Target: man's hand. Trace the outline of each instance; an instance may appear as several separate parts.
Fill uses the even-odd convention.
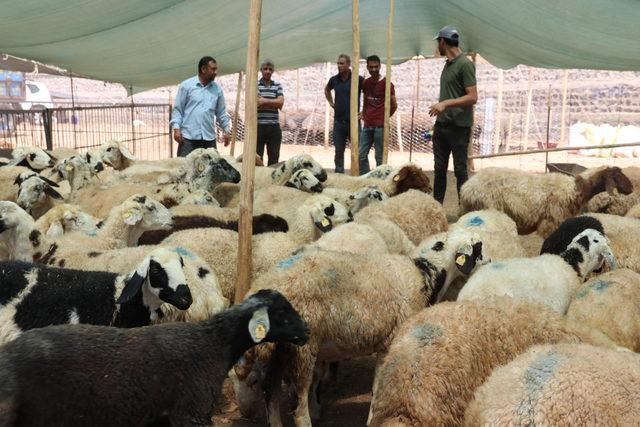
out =
[[[183,142],[183,138],[180,129],[174,129],[173,132],[173,139],[179,144]]]
[[[265,104],[267,100],[268,99],[258,96],[257,101],[257,107],[258,109],[262,108]]]
[[[228,133],[224,133],[223,136],[223,143],[226,148],[229,145],[230,141],[230,134]]]
[[[429,109],[429,115],[432,116],[436,116],[442,113],[446,110],[447,106],[444,102],[439,102],[439,103],[432,105]]]

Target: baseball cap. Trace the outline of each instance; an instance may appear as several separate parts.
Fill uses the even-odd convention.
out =
[[[442,38],[450,40],[459,40],[459,34],[457,30],[457,29],[452,26],[446,26],[441,29],[433,39],[434,40],[438,40],[436,39]]]

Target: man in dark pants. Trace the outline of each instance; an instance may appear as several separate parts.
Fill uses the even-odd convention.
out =
[[[274,71],[274,64],[271,60],[265,59],[261,66],[261,71],[262,77],[258,83],[257,143],[256,152],[259,157],[263,159],[265,145],[267,149],[268,160],[267,165],[278,163],[282,136],[279,120],[279,110],[282,109],[284,101],[282,85],[270,79]]]
[[[447,58],[440,80],[440,91],[439,102],[430,107],[429,114],[437,117],[433,135],[434,167],[434,198],[443,204],[446,191],[449,156],[452,152],[458,193],[461,187],[468,178],[467,165],[469,139],[473,120],[473,111],[472,107],[477,101],[477,92],[475,72],[475,65],[459,50],[459,34],[456,29],[450,26],[446,26],[440,30],[434,40],[437,40],[439,53]]]
[[[335,149],[335,156],[334,160],[336,173],[344,173],[344,154],[347,142],[350,138],[350,98],[351,82],[350,57],[345,54],[340,54],[337,62],[338,70],[338,74],[331,77],[324,89],[326,99],[329,104],[334,110],[334,117],[333,138]],[[358,102],[358,110],[360,103],[360,94],[364,78],[359,75]],[[331,90],[335,90],[335,101],[332,99]]]
[[[226,147],[229,143],[229,138],[231,131],[231,121],[226,109],[222,88],[214,82],[218,68],[215,59],[209,56],[205,56],[198,62],[198,75],[190,78],[182,82],[179,87],[172,112],[171,121],[171,126],[173,130],[173,138],[179,144],[177,153],[179,157],[184,157],[197,148],[216,148],[216,132],[215,125],[216,119],[224,130],[223,142]]]
[[[381,166],[383,158],[383,139],[384,117],[385,91],[385,78],[381,78],[380,71],[381,60],[377,55],[372,55],[367,58],[367,67],[370,77],[363,82],[363,88],[364,98],[362,112],[362,117],[364,122],[364,126],[360,135],[359,144],[359,175],[367,174],[370,170],[368,157],[369,151],[373,145],[375,153],[376,166]],[[397,109],[397,105],[393,83],[390,84],[390,116],[392,116]]]

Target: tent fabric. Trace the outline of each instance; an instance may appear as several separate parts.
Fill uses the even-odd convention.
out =
[[[197,59],[208,54],[217,58],[220,74],[236,73],[245,68],[249,0],[64,0],[21,0],[3,3],[0,30],[0,52],[55,65],[96,79],[118,82],[138,90],[173,84],[195,74]],[[521,64],[550,68],[580,68],[640,71],[640,2],[632,0],[402,0],[395,2],[393,45],[393,63],[400,63],[417,55],[432,56],[435,50],[434,34],[444,25],[453,24],[461,32],[463,50],[477,52],[494,65],[506,69]],[[351,0],[263,0],[260,58],[270,57],[280,69],[293,68],[323,61],[334,61],[339,53],[351,53]],[[384,60],[386,53],[386,26],[389,0],[360,0],[361,53],[363,57],[376,53]]]
[[[0,54],[0,70],[4,70],[30,73],[37,72],[51,75],[68,76],[68,72],[59,68],[45,65],[46,64],[37,63],[31,60],[27,60],[9,55],[5,54]]]

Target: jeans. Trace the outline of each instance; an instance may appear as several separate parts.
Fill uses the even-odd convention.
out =
[[[449,155],[453,153],[454,169],[458,194],[459,197],[461,187],[468,178],[467,166],[468,148],[471,128],[452,125],[437,124],[434,128],[433,140],[434,162],[434,187],[433,196],[438,202],[443,203],[446,191],[447,179],[447,172],[449,160]]]
[[[281,129],[279,124],[258,124],[257,129],[257,139],[256,154],[263,160],[265,145],[267,149],[268,160],[267,165],[278,163],[282,136]]]
[[[375,154],[376,166],[380,166],[382,164],[383,156],[383,127],[364,127],[361,132],[359,144],[359,174],[361,175],[369,172],[370,170],[368,155],[372,145],[374,146]]]
[[[182,143],[179,143],[177,154],[178,157],[185,157],[194,150],[198,148],[217,148],[215,140],[211,141],[205,140],[194,140],[188,139],[183,137]]]
[[[347,141],[350,141],[350,121],[334,120],[333,136],[333,140],[335,148],[335,155],[334,160],[336,173],[344,173],[344,153],[347,145]],[[360,123],[358,123],[358,130],[360,133]]]

